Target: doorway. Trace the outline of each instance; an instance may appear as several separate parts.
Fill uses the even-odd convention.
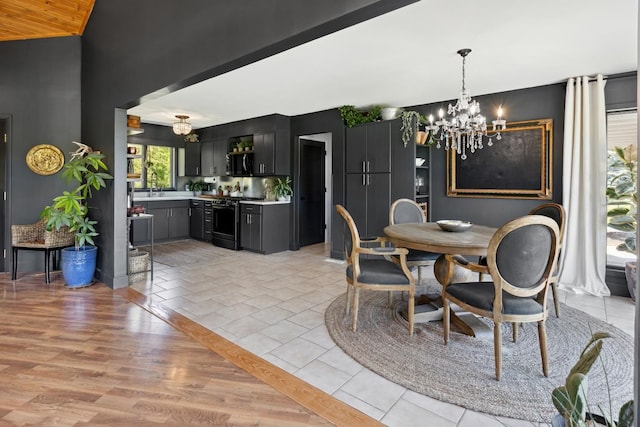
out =
[[[7,226],[6,221],[6,209],[7,205],[6,196],[6,182],[9,170],[8,166],[6,153],[8,141],[8,137],[9,119],[5,118],[0,118],[0,165],[2,165],[0,176],[0,242],[2,250],[2,256],[0,256],[0,272],[6,272],[6,255],[8,252],[5,239]]]
[[[299,202],[299,238],[301,247],[326,242],[328,234],[327,219],[327,199],[331,201],[327,194],[327,188],[330,188],[330,169],[327,165],[329,157],[327,153],[331,143],[331,134],[302,135],[298,140],[299,150],[298,180]]]

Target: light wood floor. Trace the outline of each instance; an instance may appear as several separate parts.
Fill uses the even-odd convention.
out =
[[[22,275],[13,283],[8,273],[0,273],[0,314],[0,425],[37,426],[76,426],[95,425],[122,426],[213,425],[262,426],[381,425],[370,418],[172,311],[155,305],[144,296],[129,288],[115,291],[101,284],[81,289],[65,289],[59,276],[50,285],[46,285],[42,274]]]

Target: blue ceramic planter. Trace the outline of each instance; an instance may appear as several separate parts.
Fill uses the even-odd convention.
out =
[[[65,283],[68,287],[84,287],[92,284],[96,266],[97,246],[85,246],[80,248],[71,247],[63,249],[61,258],[62,270]]]

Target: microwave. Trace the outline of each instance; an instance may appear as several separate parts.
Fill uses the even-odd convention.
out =
[[[233,176],[249,176],[253,175],[253,169],[254,153],[231,153],[226,157],[228,157],[227,174]]]

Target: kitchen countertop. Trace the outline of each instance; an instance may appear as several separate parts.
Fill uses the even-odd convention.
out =
[[[135,202],[144,202],[167,201],[174,201],[189,200],[193,199],[198,200],[210,200],[218,198],[217,196],[207,194],[199,196],[194,196],[192,192],[181,192],[166,192],[162,195],[154,195],[150,198],[147,192],[141,193],[135,193],[133,200]],[[240,200],[240,203],[249,204],[267,205],[276,204],[289,204],[291,201],[271,201],[255,199],[251,199],[247,200]],[[225,199],[225,196],[220,197]]]

